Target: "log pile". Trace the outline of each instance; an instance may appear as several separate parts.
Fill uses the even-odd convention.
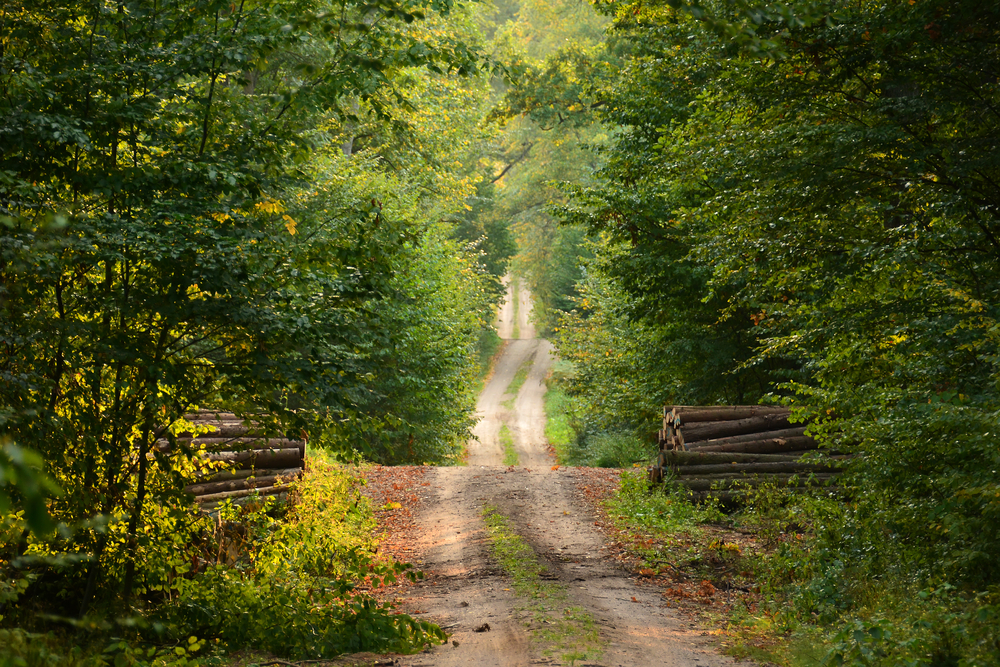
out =
[[[789,409],[775,406],[746,405],[742,406],[664,406],[663,430],[659,433],[660,449],[657,460],[650,470],[650,477],[655,483],[671,476],[690,490],[698,500],[711,495],[728,501],[739,500],[740,489],[771,483],[798,489],[830,482],[838,473],[842,462],[840,457],[814,456],[802,461],[802,455],[818,449],[818,443],[805,433],[807,425],[791,423]]]
[[[199,435],[195,436],[193,432],[180,433],[172,440],[162,437],[155,445],[160,452],[170,451],[175,445],[200,451],[197,458],[205,469],[195,482],[183,488],[193,495],[201,510],[210,512],[227,500],[242,504],[255,497],[273,495],[284,496],[289,489],[288,484],[300,477],[305,467],[306,441],[277,437],[270,437],[253,421],[246,422],[232,413],[202,410],[197,413],[185,415],[184,419],[194,424]],[[209,427],[209,432],[203,432],[205,427]]]

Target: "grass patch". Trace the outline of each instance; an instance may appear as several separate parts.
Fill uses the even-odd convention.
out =
[[[505,424],[501,426],[499,433],[499,439],[504,451],[503,465],[507,466],[515,466],[519,465],[519,457],[514,445],[512,434],[508,426]]]
[[[493,555],[511,579],[515,594],[527,602],[520,610],[527,613],[528,625],[536,641],[545,645],[544,655],[558,655],[561,660],[573,665],[579,660],[595,660],[600,658],[603,647],[594,618],[584,609],[569,604],[567,590],[562,584],[542,579],[548,570],[539,560],[524,538],[511,529],[505,516],[495,506],[485,505],[481,511],[490,536]]]
[[[549,381],[544,397],[544,408],[546,415],[545,435],[548,442],[554,449],[558,463],[562,465],[568,465],[572,447],[575,443],[577,438],[575,430],[571,427],[570,406],[570,398],[560,384]]]

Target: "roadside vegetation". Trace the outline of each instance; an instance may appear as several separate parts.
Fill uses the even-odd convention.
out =
[[[546,382],[546,392],[544,396],[544,406],[547,421],[545,435],[555,454],[558,463],[562,465],[613,468],[623,468],[646,465],[655,454],[655,446],[639,437],[634,432],[621,428],[599,429],[589,420],[590,414],[584,403],[570,395],[568,387],[574,375],[574,364],[558,358],[554,363]]]
[[[923,583],[885,563],[882,578],[865,575],[870,565],[857,556],[855,561],[830,560],[855,528],[841,498],[819,488],[807,494],[792,493],[774,485],[748,489],[746,503],[736,508],[692,503],[683,487],[650,488],[642,472],[623,473],[620,489],[604,503],[618,539],[640,574],[658,580],[668,603],[700,617],[707,626],[715,627],[726,651],[737,657],[796,667],[815,665],[947,665],[984,667],[997,664],[1000,648],[997,641],[997,608],[989,593],[973,598],[945,582]]]
[[[445,639],[439,627],[404,615],[374,597],[374,591],[399,579],[423,576],[406,565],[376,557],[374,509],[360,491],[361,481],[343,467],[314,457],[304,478],[296,484],[288,503],[264,496],[241,506],[223,505],[217,515],[185,517],[165,510],[147,524],[150,538],[143,546],[144,577],[138,594],[148,601],[144,609],[116,614],[92,612],[70,625],[67,617],[52,616],[52,606],[23,593],[38,589],[47,595],[58,596],[59,580],[41,577],[46,567],[67,567],[66,558],[31,550],[17,563],[4,563],[18,568],[22,576],[8,581],[3,600],[3,665],[188,665],[217,662],[233,651],[251,650],[288,659],[308,659],[364,651],[413,651]],[[49,623],[39,626],[38,614],[45,614]]]

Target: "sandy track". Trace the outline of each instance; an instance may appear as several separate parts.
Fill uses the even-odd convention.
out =
[[[580,473],[573,469],[554,468],[544,439],[543,382],[551,361],[549,342],[537,339],[511,340],[479,402],[481,420],[475,431],[479,439],[469,443],[469,466],[428,469],[425,479],[430,485],[416,522],[420,529],[416,547],[418,565],[429,575],[427,580],[413,588],[404,608],[442,625],[452,636],[452,642],[418,655],[402,658],[401,664],[416,667],[561,665],[560,655],[547,655],[526,624],[525,600],[516,598],[504,573],[493,563],[481,514],[484,504],[494,506],[507,517],[509,525],[528,542],[553,579],[566,588],[570,603],[585,608],[598,626],[603,652],[576,665],[635,667],[717,667],[734,664],[711,649],[699,633],[665,607],[657,589],[639,584],[605,555],[604,541],[577,490]],[[497,435],[504,422],[511,429],[522,466],[506,468],[501,465],[503,454]],[[505,390],[521,364],[533,364],[511,410],[504,408]],[[530,312],[530,298],[520,293],[519,315]],[[534,335],[533,328],[519,322],[520,333]],[[489,631],[474,631],[488,623]]]

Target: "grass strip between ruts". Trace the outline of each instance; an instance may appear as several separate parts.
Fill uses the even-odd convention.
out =
[[[580,660],[597,660],[603,652],[603,644],[593,617],[584,608],[570,604],[566,587],[557,582],[541,578],[548,572],[529,544],[510,527],[508,520],[497,507],[487,504],[481,511],[489,534],[493,556],[511,579],[513,592],[526,603],[518,610],[524,613],[525,621],[535,640],[544,645],[543,654],[548,655],[558,654],[561,660],[571,665]]]
[[[523,363],[519,367],[511,381],[503,393],[511,397],[503,402],[503,406],[509,410],[513,409],[518,393],[525,382],[533,362],[533,358],[527,360]]]
[[[499,432],[499,439],[504,451],[503,465],[507,466],[515,466],[519,465],[519,456],[514,444],[512,434],[508,426],[504,423]]]

